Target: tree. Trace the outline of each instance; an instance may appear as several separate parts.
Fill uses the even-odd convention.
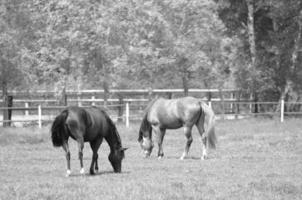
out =
[[[296,90],[300,84],[295,77],[300,71],[298,67],[300,54],[294,49],[298,49],[301,43],[299,23],[301,7],[301,2],[297,0],[291,1],[282,0],[274,1],[271,0],[267,1],[256,0],[252,1],[237,0],[235,1],[217,1],[220,7],[219,11],[220,17],[223,20],[231,35],[237,35],[241,40],[243,44],[243,57],[250,56],[249,62],[243,65],[243,67],[236,69],[237,73],[237,80],[244,80],[236,82],[243,88],[253,88],[261,100],[277,100],[288,95],[290,91]],[[247,84],[242,77],[254,77],[251,84]],[[254,62],[254,66],[253,70],[247,70],[248,66],[252,66]],[[251,25],[254,24],[254,32]]]
[[[237,47],[241,45],[239,37],[228,36],[224,25],[218,17],[217,5],[211,1],[197,0],[190,1],[186,0],[177,1],[167,0],[162,1],[148,0],[144,1],[138,0],[105,0],[101,1],[95,0],[88,1],[82,0],[77,1],[67,0],[30,0],[20,4],[27,20],[26,26],[16,25],[18,35],[27,33],[28,37],[22,37],[22,43],[17,43],[14,51],[17,56],[12,56],[6,60],[14,63],[14,57],[22,64],[22,72],[36,87],[55,88],[57,95],[65,105],[64,91],[68,88],[76,89],[84,87],[103,88],[106,92],[112,87],[147,87],[183,87],[186,96],[189,87],[218,87],[222,88],[232,83],[232,73],[230,65],[237,65],[238,53]],[[8,33],[9,29],[3,32]],[[6,41],[15,41],[10,39]]]
[[[184,88],[184,94],[187,95],[188,88],[194,85],[200,87],[204,82],[210,85],[208,77],[213,77],[222,72],[228,72],[228,70],[219,70],[229,68],[224,65],[232,59],[226,56],[228,52],[232,52],[231,41],[224,33],[224,26],[217,17],[215,4],[207,1],[167,1],[133,1],[127,10],[126,15],[120,23],[127,23],[128,27],[125,32],[125,53],[115,60],[115,68],[137,77],[141,77],[139,81],[148,87],[182,87]]]
[[[0,9],[0,74],[0,78],[1,82],[3,106],[8,108],[8,90],[18,86],[25,82],[26,76],[22,76],[27,72],[21,67],[22,52],[26,52],[28,46],[28,42],[31,38],[31,31],[30,27],[29,14],[26,9],[26,6],[22,2],[15,0],[9,1],[5,0],[1,0]],[[8,109],[4,113],[4,120],[8,120]],[[4,126],[10,124],[5,122]]]

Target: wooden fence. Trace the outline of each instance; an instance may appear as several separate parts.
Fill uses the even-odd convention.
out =
[[[68,106],[73,105],[84,107],[95,106],[105,108],[114,119],[122,122],[129,126],[130,122],[134,120],[140,120],[145,107],[151,99],[158,97],[175,98],[183,96],[183,89],[138,89],[132,90],[128,89],[118,90],[113,89],[105,94],[104,90],[82,90],[78,91],[70,90],[66,90],[66,102]],[[278,102],[254,102],[250,94],[236,89],[189,89],[188,94],[209,103],[218,117],[223,119],[236,118],[240,118],[250,116],[264,115],[269,116],[276,116],[280,117],[280,121],[284,121],[284,115],[298,115],[302,114],[301,112],[289,112],[284,109],[289,103],[284,101]],[[9,91],[9,95],[13,101],[10,107],[6,107],[0,98],[0,122],[12,124],[21,123],[25,124],[32,123],[36,124],[40,127],[45,123],[52,121],[59,112],[66,107],[58,104],[58,100],[54,91],[37,90],[39,91]],[[1,118],[4,112],[7,117],[7,111],[10,111],[11,120]],[[302,105],[302,103],[296,103],[296,105]]]
[[[22,114],[26,116],[32,115],[37,112],[37,107],[41,106],[44,115],[46,109],[48,115],[57,114],[58,110],[56,111],[50,109],[60,105],[77,106],[102,106],[106,107],[110,106],[118,112],[119,119],[123,116],[126,111],[125,107],[128,102],[132,106],[130,107],[136,106],[138,110],[143,110],[144,106],[152,99],[157,97],[174,98],[182,96],[184,92],[183,89],[119,89],[121,90],[113,89],[106,92],[103,90],[83,90],[77,91],[71,90],[67,90],[64,95],[58,97],[54,91],[47,91],[43,90],[33,91],[9,91],[8,96],[4,103],[0,98],[0,107],[16,107],[16,110],[10,109],[2,109],[4,121],[4,126],[10,126],[9,118],[10,120],[13,111],[14,116]],[[236,89],[225,89],[221,90],[217,89],[189,89],[189,95],[208,100],[214,101],[220,97],[225,98],[232,98],[237,91]],[[132,107],[131,114],[133,114],[133,109]]]
[[[263,115],[273,117],[279,117],[282,123],[285,115],[302,115],[302,112],[286,112],[284,108],[288,102],[281,101],[280,103],[278,102],[238,102],[231,99],[224,99],[224,101],[217,99],[213,101],[208,101],[205,99],[202,100],[206,101],[211,106],[217,115],[221,119],[235,119],[244,118],[250,116],[254,116]],[[52,121],[58,113],[67,106],[42,106],[40,103],[36,106],[12,107],[0,107],[0,112],[4,110],[11,110],[13,113],[11,120],[0,120],[0,122],[7,122],[11,123],[16,126],[17,123],[25,124],[37,124],[41,128],[44,123],[48,123]],[[144,109],[148,102],[148,99],[139,99],[141,100],[128,99],[128,101],[124,100],[122,104],[114,104],[103,106],[97,106],[102,107],[107,110],[110,115],[114,120],[119,121],[123,123],[129,128],[131,122],[137,120],[141,120]],[[253,113],[253,107],[257,104],[260,108],[262,107],[258,113]],[[95,99],[92,101],[90,100],[87,102],[93,105],[101,100]],[[117,101],[109,99],[108,102],[117,102]],[[297,105],[302,105],[302,102],[298,102]],[[88,103],[82,99],[81,102],[84,103]],[[83,107],[90,107],[88,106],[82,106]]]

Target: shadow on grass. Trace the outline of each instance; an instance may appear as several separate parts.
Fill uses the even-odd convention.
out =
[[[183,160],[201,160],[201,157],[193,156],[188,156]],[[167,156],[162,159],[166,159],[164,158],[168,159],[173,159],[182,161],[180,158],[180,156]]]
[[[73,173],[68,177],[72,177],[70,178],[75,177],[75,178],[78,177],[95,177],[105,175],[111,175],[128,174],[132,173],[129,171],[125,171],[120,173],[116,173],[113,171],[103,171],[96,173],[92,175],[89,172],[84,174],[85,175],[78,173]]]

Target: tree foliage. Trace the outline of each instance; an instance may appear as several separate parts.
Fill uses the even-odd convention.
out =
[[[301,74],[301,48],[301,38],[298,36],[301,35],[301,12],[302,6],[301,1],[297,0],[290,1],[282,0],[270,0],[266,1],[258,0],[249,1],[243,0],[238,0],[234,1],[217,1],[219,8],[219,17],[223,20],[231,35],[237,35],[243,42],[242,51],[244,55],[250,57],[248,50],[248,26],[247,28],[248,15],[247,2],[250,2],[254,8],[255,45],[256,51],[256,84],[256,89],[263,99],[275,100],[288,95],[290,91],[297,93],[301,91],[301,81],[297,75]],[[253,77],[250,71],[246,71],[248,63],[237,69],[237,84],[247,89],[250,85],[241,78],[247,76]]]
[[[300,0],[267,0],[212,0],[96,0],[29,0],[24,2],[16,0],[1,0],[0,11],[0,36],[1,80],[11,89],[17,87],[57,89],[58,93],[68,88],[102,88],[106,90],[113,88],[181,88],[186,92],[189,87],[217,88],[234,87],[256,91],[262,99],[275,99],[301,91],[301,6]]]

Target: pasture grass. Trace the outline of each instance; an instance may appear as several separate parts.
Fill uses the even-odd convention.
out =
[[[126,151],[126,157],[123,163],[123,172],[119,174],[114,174],[107,158],[109,151],[108,145],[104,142],[99,151],[99,158],[100,172],[93,177],[88,174],[92,154],[89,145],[85,143],[84,156],[84,165],[87,173],[83,177],[79,173],[79,162],[77,158],[77,144],[70,139],[72,176],[65,178],[66,165],[65,156],[62,149],[53,147],[50,140],[49,126],[42,129],[34,128],[0,128],[0,199],[87,199],[163,199],[297,199],[302,199],[302,124],[300,119],[287,120],[282,124],[274,120],[258,118],[254,119],[234,121],[218,121],[216,125],[216,132],[218,139],[217,149],[209,151],[209,160],[200,161],[201,151],[201,146],[197,129],[193,129],[193,141],[188,159],[182,161],[178,159],[181,155],[185,144],[185,138],[181,130],[168,131],[164,140],[164,149],[165,157],[161,160],[156,159],[156,148],[149,159],[144,159],[137,141],[139,124],[132,124],[132,128],[127,128],[122,125],[117,126],[122,139],[123,145],[130,148]]]

